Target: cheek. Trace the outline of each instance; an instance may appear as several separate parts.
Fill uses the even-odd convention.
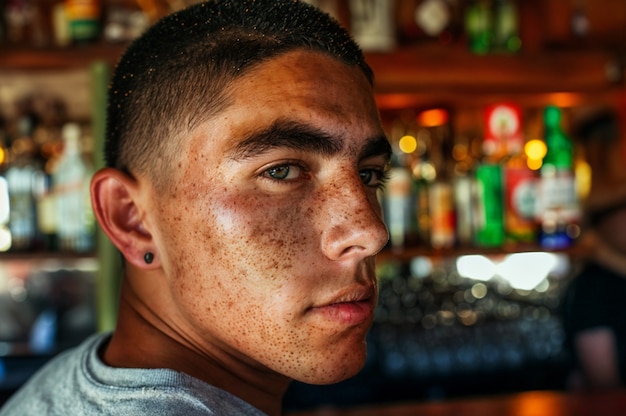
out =
[[[315,244],[317,232],[313,224],[311,211],[303,210],[300,203],[294,199],[278,201],[274,198],[259,196],[247,196],[232,190],[228,192],[218,192],[204,193],[211,197],[199,198],[179,204],[181,209],[162,214],[167,218],[166,237],[169,269],[168,274],[173,277],[174,290],[179,296],[191,297],[184,302],[202,301],[208,307],[212,302],[215,308],[233,308],[244,292],[248,298],[282,299],[284,306],[289,297],[300,297],[300,292],[308,291],[306,279],[298,279],[303,270],[310,270],[314,261],[312,257],[316,251]]]
[[[246,198],[225,199],[216,209],[215,227],[219,236],[219,250],[225,258],[244,273],[248,270],[272,270],[274,275],[296,267],[311,251],[315,233],[310,217],[304,213],[298,201],[277,201],[268,197],[257,196]]]
[[[276,349],[282,351],[297,342],[298,334],[293,328],[310,293],[312,282],[304,276],[314,262],[310,257],[311,250],[309,233],[303,229],[308,227],[301,212],[293,206],[272,206],[261,198],[230,198],[222,196],[209,206],[195,210],[206,214],[194,218],[186,233],[196,239],[191,244],[183,239],[172,239],[178,246],[172,247],[180,261],[175,261],[173,288],[175,298],[192,324],[200,329],[214,328],[231,344],[264,362],[272,362],[272,357],[263,355]],[[270,351],[265,351],[257,345],[273,345]]]

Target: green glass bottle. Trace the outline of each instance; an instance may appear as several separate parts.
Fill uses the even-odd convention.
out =
[[[521,42],[519,34],[519,15],[515,1],[511,0],[495,0],[494,5],[495,12],[494,17],[493,44],[494,51],[508,53],[514,53],[519,51],[521,47]]]
[[[570,246],[579,233],[580,208],[577,194],[573,163],[573,143],[562,128],[562,112],[557,106],[547,106],[544,111],[544,138],[547,149],[540,172],[540,184],[539,207],[541,226],[540,244],[547,249],[562,249]]]
[[[497,247],[503,245],[505,238],[504,215],[504,197],[502,167],[499,163],[491,162],[480,163],[476,170],[477,202],[475,225],[476,229],[475,239],[477,245],[483,247]]]
[[[468,39],[470,51],[477,54],[486,54],[490,52],[493,34],[493,19],[490,0],[474,0],[467,8],[465,16],[465,27]]]

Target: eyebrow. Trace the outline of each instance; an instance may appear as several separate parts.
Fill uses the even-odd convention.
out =
[[[366,159],[371,157],[384,156],[388,163],[391,159],[393,151],[390,143],[387,137],[383,135],[372,138],[367,141],[360,154],[359,160]]]
[[[332,136],[317,128],[297,121],[289,120],[276,120],[268,127],[260,131],[255,131],[236,145],[230,153],[231,158],[235,160],[242,160],[257,156],[275,149],[284,148],[330,156],[338,154],[344,149],[344,142],[338,137]],[[360,153],[361,158],[383,155],[389,158],[391,154],[391,147],[386,137],[382,136],[368,141]]]

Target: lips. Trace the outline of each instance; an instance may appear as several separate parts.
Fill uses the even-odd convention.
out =
[[[320,316],[324,319],[336,324],[348,326],[354,326],[372,322],[375,304],[375,289],[372,287],[362,288],[349,291],[334,297],[332,301],[325,302],[311,308],[310,312]]]

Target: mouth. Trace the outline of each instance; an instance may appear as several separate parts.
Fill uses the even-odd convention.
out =
[[[345,326],[357,326],[365,323],[369,324],[373,319],[376,297],[374,287],[369,287],[351,291],[334,297],[333,300],[316,305],[310,308],[309,312],[320,316],[328,321]]]

